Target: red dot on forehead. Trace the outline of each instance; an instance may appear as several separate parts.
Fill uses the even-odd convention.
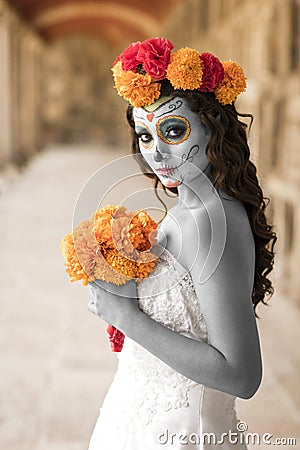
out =
[[[152,122],[154,117],[154,113],[150,113],[152,114],[147,114],[147,116],[146,116],[149,121]]]

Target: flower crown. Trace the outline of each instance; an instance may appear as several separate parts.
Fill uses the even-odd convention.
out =
[[[202,92],[213,92],[217,100],[223,105],[232,104],[238,95],[246,90],[246,78],[242,69],[235,61],[226,61],[222,62],[215,56],[208,52],[199,53],[196,49],[185,47],[173,52],[174,46],[172,42],[164,38],[152,38],[142,42],[138,41],[133,43],[122,52],[116,59],[113,64],[112,70],[116,89],[119,95],[136,107],[142,107],[152,105],[160,96],[161,86],[160,81],[165,79],[169,80],[174,89],[191,90],[198,90]]]

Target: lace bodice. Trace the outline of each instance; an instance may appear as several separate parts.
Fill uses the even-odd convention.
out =
[[[193,338],[207,342],[206,324],[203,318],[190,274],[180,269],[174,256],[165,250],[160,257],[153,271],[148,278],[143,279],[138,287],[139,303],[140,309],[156,321],[177,332]],[[136,404],[136,411],[132,410],[133,415],[139,412],[141,404],[147,412],[143,418],[147,424],[151,422],[153,415],[162,410],[167,411],[173,408],[179,408],[189,405],[189,390],[198,384],[176,371],[126,336],[124,348],[119,355],[119,371],[120,376],[133,380],[139,400]]]
[[[206,342],[207,338],[206,325],[200,309],[199,301],[196,294],[191,276],[177,261],[175,257],[165,249],[160,256],[159,260],[150,276],[142,280],[138,287],[139,303],[140,309],[157,321],[162,323],[167,327],[175,331]]]

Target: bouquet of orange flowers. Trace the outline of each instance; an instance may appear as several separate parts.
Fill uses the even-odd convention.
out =
[[[139,210],[135,213],[126,210],[125,206],[118,206],[109,205],[99,209],[87,220],[81,222],[73,231],[62,238],[61,245],[61,250],[65,260],[66,271],[70,277],[71,282],[82,280],[85,286],[89,282],[98,279],[118,285],[122,285],[134,277],[138,282],[149,275],[155,266],[157,258],[151,251],[151,247],[156,241],[157,223],[143,210]],[[121,351],[125,335],[110,324],[107,329],[113,351]]]

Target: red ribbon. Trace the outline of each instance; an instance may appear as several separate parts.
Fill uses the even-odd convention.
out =
[[[113,352],[121,352],[123,347],[125,336],[124,334],[113,326],[108,324],[107,328],[107,332],[109,337],[110,345],[111,343],[111,348]]]

